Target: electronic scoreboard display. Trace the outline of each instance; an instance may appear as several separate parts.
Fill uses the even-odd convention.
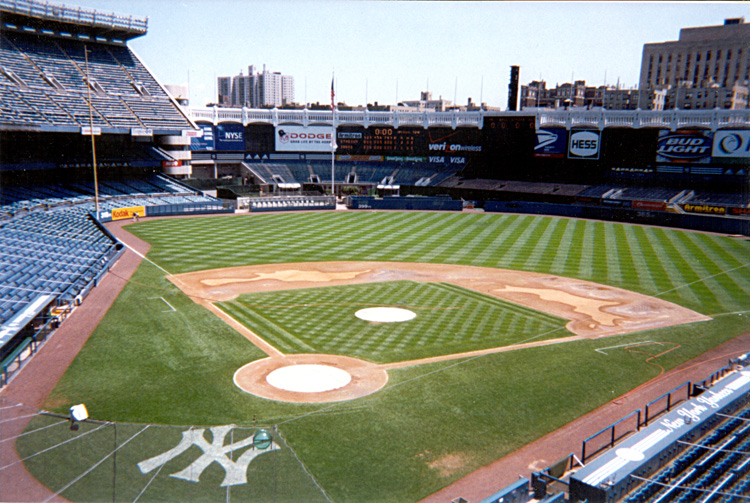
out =
[[[454,129],[447,127],[439,127],[426,129],[422,127],[403,127],[396,128],[385,126],[381,127],[373,126],[367,128],[356,126],[341,126],[336,129],[337,154],[351,155],[429,157],[452,156],[472,157],[482,151],[480,132],[479,128],[462,128]]]
[[[425,150],[427,131],[423,128],[395,128],[386,126],[365,128],[361,127],[339,126],[337,130],[337,153],[357,155],[397,155],[401,156],[422,155]]]

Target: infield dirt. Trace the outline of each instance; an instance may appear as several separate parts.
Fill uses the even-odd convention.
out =
[[[244,293],[274,291],[325,286],[334,286],[403,280],[449,283],[570,320],[566,327],[573,333],[590,339],[706,320],[710,318],[670,302],[622,289],[586,281],[545,274],[461,265],[389,262],[313,262],[307,263],[273,264],[215,269],[168,276],[171,281],[197,302],[203,304],[230,300]]]

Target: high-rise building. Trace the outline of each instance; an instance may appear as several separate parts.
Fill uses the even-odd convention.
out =
[[[217,82],[217,88],[218,95],[217,104],[221,106],[231,106],[232,98],[232,81],[231,77],[218,77]]]
[[[233,77],[221,77],[217,78],[218,88],[218,105],[223,106],[258,108],[276,107],[293,103],[294,99],[294,77],[279,73],[267,71],[264,64],[262,72],[257,72],[255,65],[249,65],[247,75],[240,74]]]
[[[741,88],[747,87],[750,77],[750,25],[742,18],[725,19],[724,25],[686,28],[681,29],[678,41],[645,44],[643,49],[639,85],[639,90],[670,89],[667,108],[701,108],[709,102],[694,101],[689,103],[678,100],[679,96],[718,95],[723,96],[712,101],[712,106],[723,108],[744,108],[741,100],[725,100],[726,96],[738,95],[737,86]],[[696,92],[676,92],[676,88],[692,89]]]

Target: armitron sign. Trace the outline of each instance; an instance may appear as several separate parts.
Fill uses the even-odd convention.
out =
[[[692,213],[723,215],[727,214],[727,208],[722,206],[718,206],[702,204],[683,204],[682,209],[687,212]]]

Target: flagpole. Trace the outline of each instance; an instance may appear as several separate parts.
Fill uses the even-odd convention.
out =
[[[335,102],[334,79],[332,75],[331,90],[331,99],[332,121],[331,155],[331,192],[334,199],[334,208],[336,204],[335,185],[335,161],[336,139],[336,128],[335,113],[336,107]]]

